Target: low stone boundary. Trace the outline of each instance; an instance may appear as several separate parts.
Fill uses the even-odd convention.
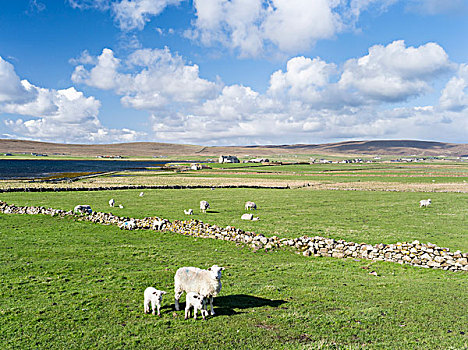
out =
[[[142,229],[163,230],[190,236],[231,241],[247,245],[256,250],[261,249],[269,250],[282,247],[292,247],[305,256],[323,256],[339,258],[367,259],[377,261],[387,261],[427,268],[436,268],[453,271],[468,271],[468,253],[463,253],[459,251],[451,252],[449,248],[440,247],[430,243],[425,244],[418,241],[389,244],[371,244],[349,242],[342,240],[338,240],[317,236],[313,237],[303,236],[295,239],[279,238],[275,236],[269,237],[229,226],[223,227],[212,225],[196,220],[187,220],[183,221],[177,220],[171,221],[157,217],[150,217],[139,219],[116,216],[110,213],[94,212],[88,215],[77,214],[71,211],[41,207],[9,205],[0,200],[0,212],[7,214],[42,214],[54,216],[72,216],[77,219],[107,225],[116,225],[123,229]]]

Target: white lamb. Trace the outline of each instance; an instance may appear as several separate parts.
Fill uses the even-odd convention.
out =
[[[122,209],[125,207],[121,204],[119,204],[119,208]]]
[[[109,205],[110,207],[114,207],[115,203],[115,201],[113,198],[109,200]]]
[[[144,196],[144,192],[140,192],[139,197],[143,197]]]
[[[420,208],[423,207],[429,207],[427,206],[431,205],[431,199],[426,199],[428,200],[422,200],[419,202],[420,206]]]
[[[207,314],[205,298],[198,294],[193,292],[189,292],[186,296],[185,318],[186,319],[190,318],[191,309],[193,306],[194,314],[194,318],[196,321],[198,310],[200,310],[203,320],[205,320],[205,315]]]
[[[221,280],[221,272],[225,268],[214,265],[206,270],[193,267],[183,267],[178,269],[174,277],[175,285],[175,309],[179,311],[179,300],[183,292],[189,293],[190,292],[194,292],[202,296],[210,299],[211,315],[214,315],[213,302],[213,297],[218,295],[222,287]]]
[[[167,293],[164,291],[158,290],[152,287],[148,287],[144,292],[144,312],[149,314],[150,310],[150,305],[151,303],[152,314],[155,315],[156,313],[156,308],[157,310],[157,315],[160,316],[160,312],[162,297],[162,296]]]
[[[202,212],[206,212],[206,210],[210,208],[210,206],[208,202],[203,200],[201,201],[200,202],[200,211]]]
[[[184,210],[184,214],[187,215],[193,215],[193,209],[187,209],[189,210]]]
[[[245,204],[245,210],[250,210],[255,209],[256,211],[257,207],[256,203],[255,203],[251,201],[247,201]]]

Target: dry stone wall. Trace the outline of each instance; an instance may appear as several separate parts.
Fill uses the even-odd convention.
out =
[[[417,240],[412,242],[400,242],[393,244],[378,244],[372,245],[364,243],[358,243],[332,239],[318,236],[313,237],[303,236],[295,239],[279,238],[275,236],[269,237],[229,226],[221,227],[205,223],[195,219],[181,221],[177,220],[171,221],[157,217],[150,217],[139,219],[117,216],[110,213],[94,212],[88,215],[77,214],[71,211],[41,207],[9,205],[0,200],[0,212],[7,214],[41,214],[55,216],[73,216],[77,219],[105,225],[116,225],[122,229],[140,229],[163,230],[190,236],[224,240],[244,244],[256,250],[261,249],[269,250],[284,247],[291,247],[305,256],[322,256],[338,258],[368,259],[378,261],[386,261],[412,265],[427,268],[436,268],[453,271],[468,271],[468,253],[463,253],[459,250],[455,251],[429,243],[421,243]]]

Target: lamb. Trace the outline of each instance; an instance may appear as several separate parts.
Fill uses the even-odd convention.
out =
[[[119,208],[122,209],[125,207],[121,204],[119,204]]]
[[[140,192],[139,197],[143,197],[144,196],[144,192]]]
[[[114,207],[115,203],[115,201],[113,198],[109,200],[109,203],[110,207]]]
[[[185,318],[187,320],[190,316],[191,309],[193,306],[194,312],[194,318],[196,321],[198,310],[200,310],[203,320],[205,320],[205,315],[207,314],[205,298],[198,294],[193,292],[189,292],[186,296]]]
[[[157,316],[161,316],[160,312],[162,297],[162,296],[167,293],[164,291],[158,290],[152,287],[149,287],[145,289],[144,294],[144,312],[149,314],[150,310],[150,305],[151,303],[152,314],[155,315],[157,308]]]
[[[203,200],[201,201],[200,202],[200,210],[201,212],[205,212],[206,214],[206,210],[210,208],[210,206],[208,202]]]
[[[184,214],[187,215],[193,215],[193,209],[187,209],[189,210],[184,210]]]
[[[160,230],[164,229],[165,226],[168,221],[163,219],[155,219],[153,222],[152,229],[155,230]]]
[[[256,211],[257,207],[256,203],[255,203],[251,201],[247,201],[245,204],[245,210],[250,210],[255,209]]]
[[[76,214],[91,214],[92,212],[92,210],[90,206],[88,205],[77,205],[76,207],[75,205],[74,212]]]
[[[183,292],[189,293],[190,292],[194,292],[204,297],[210,297],[211,315],[215,314],[213,307],[213,297],[217,296],[221,290],[222,285],[221,282],[221,272],[225,268],[214,265],[206,270],[194,267],[183,267],[178,269],[174,277],[175,285],[174,289],[175,291],[175,309],[179,312],[179,300]]]
[[[428,200],[422,200],[419,202],[420,206],[420,208],[423,207],[428,207],[431,203],[431,199],[426,199]]]

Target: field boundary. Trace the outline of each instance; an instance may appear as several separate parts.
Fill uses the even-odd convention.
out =
[[[168,231],[189,236],[225,240],[249,246],[255,250],[263,249],[267,251],[279,248],[289,247],[294,248],[301,254],[305,256],[363,259],[378,261],[385,261],[416,266],[426,268],[432,268],[453,271],[468,271],[468,253],[463,253],[459,250],[451,252],[449,248],[445,248],[429,243],[421,243],[416,240],[412,242],[398,242],[394,244],[371,244],[350,242],[318,236],[312,237],[304,236],[292,239],[282,238],[275,236],[269,237],[229,226],[223,228],[196,220],[177,220],[171,221],[157,217],[147,217],[143,219],[116,216],[111,213],[96,212],[86,213],[80,213],[78,209],[71,211],[41,207],[8,205],[6,202],[0,201],[0,212],[7,214],[28,214],[33,215],[42,214],[61,217],[70,216],[80,220],[106,225],[117,225],[120,229],[127,230],[143,229]]]

